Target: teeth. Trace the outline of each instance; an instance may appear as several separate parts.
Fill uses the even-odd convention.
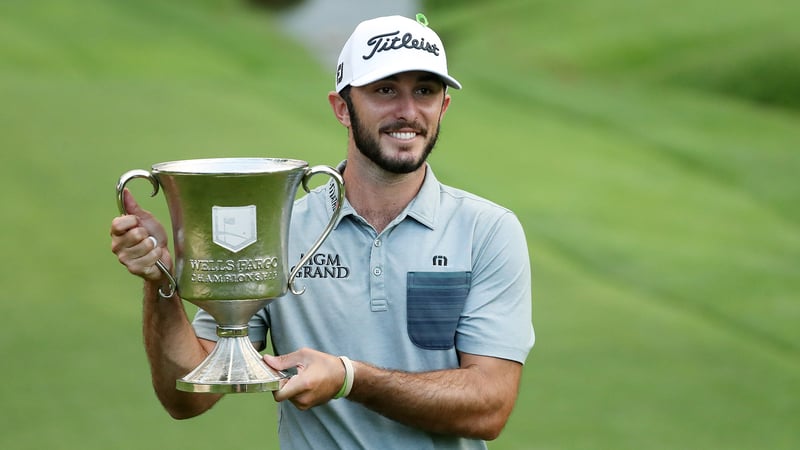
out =
[[[416,135],[416,133],[412,132],[391,132],[390,135],[391,136],[398,139],[404,140],[408,140],[413,139]]]

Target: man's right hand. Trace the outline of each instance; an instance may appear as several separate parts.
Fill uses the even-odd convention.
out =
[[[128,215],[120,216],[113,219],[111,226],[111,250],[118,258],[119,262],[125,266],[129,272],[146,280],[158,282],[164,280],[166,276],[156,267],[156,262],[160,259],[166,267],[171,269],[172,265],[171,256],[167,247],[167,234],[162,224],[149,212],[141,208],[129,191],[125,189],[123,198]]]

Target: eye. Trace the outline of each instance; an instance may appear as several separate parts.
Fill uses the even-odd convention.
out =
[[[390,95],[394,94],[394,89],[388,86],[381,86],[376,89],[376,93],[383,95]]]
[[[437,95],[443,88],[439,84],[435,83],[431,84],[432,83],[426,83],[419,86],[415,89],[415,93],[417,96],[428,97]]]

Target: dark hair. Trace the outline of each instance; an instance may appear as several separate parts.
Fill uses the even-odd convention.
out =
[[[339,93],[339,95],[344,99],[349,111],[353,111],[353,106],[351,96],[351,85],[346,85]]]

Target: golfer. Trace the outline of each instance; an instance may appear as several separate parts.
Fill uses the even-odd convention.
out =
[[[424,20],[392,16],[367,20],[358,25],[342,49],[335,72],[335,90],[327,95],[334,117],[347,131],[346,160],[340,164],[346,187],[345,205],[332,233],[296,279],[306,292],[301,296],[289,294],[268,304],[250,320],[250,338],[257,349],[265,349],[268,331],[276,356],[264,355],[265,362],[272,368],[297,370],[273,395],[279,403],[279,436],[282,449],[482,449],[502,432],[515,404],[524,363],[534,342],[531,314],[530,264],[525,235],[518,219],[511,211],[470,193],[441,184],[426,161],[438,138],[441,122],[452,101],[447,89],[461,89],[459,82],[449,75],[443,42]],[[177,294],[165,299],[158,294],[166,279],[154,264],[159,258],[171,268],[165,228],[126,191],[124,199],[129,214],[112,220],[112,250],[130,272],[144,279],[144,338],[156,395],[174,418],[190,418],[209,410],[224,395],[176,391],[175,382],[202,362],[218,340],[214,320],[202,309],[190,323]],[[317,188],[294,204],[289,241],[289,260],[298,260],[330,220],[335,204],[333,183]]]

